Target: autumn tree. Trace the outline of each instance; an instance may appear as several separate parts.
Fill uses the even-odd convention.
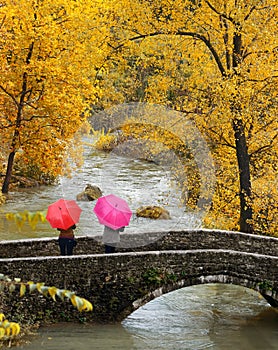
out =
[[[1,150],[2,155],[7,154],[6,171],[2,188],[2,193],[7,193],[9,188],[16,154],[23,164],[35,168],[40,172],[54,177],[62,173],[66,159],[70,154],[72,162],[79,160],[80,154],[77,150],[78,140],[73,137],[85,122],[88,109],[97,99],[101,94],[95,81],[95,73],[103,60],[105,53],[105,48],[101,47],[102,38],[95,21],[101,16],[102,7],[101,2],[56,0],[39,0],[27,1],[19,0],[13,1],[7,0],[0,3],[0,68],[1,72],[0,83],[0,133],[2,145]],[[78,152],[73,154],[70,150]]]
[[[143,81],[141,99],[154,103],[164,104],[183,112],[186,117],[194,121],[207,139],[213,153],[216,165],[218,180],[211,213],[219,227],[222,216],[226,217],[225,228],[238,229],[244,232],[274,232],[277,227],[277,181],[278,125],[276,113],[277,107],[278,76],[277,71],[277,16],[278,6],[274,0],[163,0],[155,1],[139,0],[135,1],[123,0],[114,3],[111,17],[115,21],[106,24],[111,27],[110,45],[114,50],[114,64],[122,71],[124,66],[129,68],[129,77],[134,76],[134,86],[140,86],[140,80],[134,73],[145,69],[146,74]]]
[[[92,5],[89,0],[68,1],[62,0],[25,2],[21,0],[14,1],[6,0],[0,6],[0,48],[1,52],[0,105],[0,130],[3,147],[8,153],[7,169],[2,191],[7,193],[16,153],[24,161],[53,176],[62,173],[62,164],[75,134],[85,120],[88,106],[98,110],[126,101],[143,101],[170,106],[195,123],[205,136],[214,156],[218,180],[210,215],[218,227],[224,216],[224,227],[249,232],[275,231],[277,227],[277,151],[277,120],[275,113],[277,106],[277,6],[275,0],[157,0],[113,0],[95,1]]]

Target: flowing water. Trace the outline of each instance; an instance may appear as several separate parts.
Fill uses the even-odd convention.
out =
[[[124,350],[167,349],[177,350],[186,349],[206,349],[221,350],[240,349],[245,350],[258,349],[265,350],[278,349],[278,313],[253,291],[233,285],[212,284],[188,287],[159,297],[133,313],[120,324],[112,325],[60,324],[42,328],[31,343],[20,347],[20,349],[31,350],[39,349],[44,350],[99,349],[103,350],[120,349]],[[6,212],[16,212],[46,210],[48,205],[61,197],[68,199],[75,199],[76,195],[82,191],[87,183],[99,186],[105,194],[113,193],[126,199],[133,212],[141,205],[162,205],[171,213],[171,220],[154,221],[133,217],[126,233],[200,227],[200,217],[184,211],[180,204],[179,192],[173,185],[171,173],[167,167],[117,155],[98,152],[86,146],[84,167],[80,170],[74,172],[72,178],[62,178],[59,184],[55,186],[24,189],[18,192],[11,193],[6,204],[0,208],[0,236],[1,240],[10,239],[49,237],[57,237],[57,231],[51,228],[48,223],[39,223],[35,231],[25,223],[20,231],[16,225],[5,218]],[[82,212],[76,235],[96,235],[103,232],[92,211],[94,202],[79,202]]]
[[[77,349],[88,350],[109,350],[113,349],[130,350],[190,350],[194,349],[233,350],[273,350],[278,349],[278,313],[268,306],[264,300],[256,293],[243,287],[212,284],[184,288],[159,297],[133,313],[120,324],[114,325],[94,325],[60,324],[42,328],[37,337],[30,343],[19,348],[26,350],[73,350]]]
[[[173,229],[200,227],[200,216],[185,212],[180,200],[180,195],[173,181],[169,168],[140,160],[121,156],[112,153],[108,154],[103,152],[96,151],[87,145],[84,153],[85,161],[81,170],[74,171],[71,178],[63,177],[58,185],[29,189],[25,189],[9,194],[9,198],[6,204],[0,208],[0,234],[2,239],[14,239],[38,237],[47,237],[58,234],[47,223],[39,224],[33,232],[27,223],[19,230],[16,224],[5,219],[5,213],[9,212],[38,211],[46,210],[48,205],[61,197],[68,199],[75,199],[77,194],[83,191],[86,184],[98,185],[105,195],[112,193],[126,199],[133,213],[141,206],[148,205],[157,205],[165,207],[171,213],[171,220],[152,220],[137,218],[134,214],[129,225],[124,232],[128,233],[154,231],[160,230],[165,231]],[[102,233],[103,228],[98,222],[93,212],[94,202],[78,202],[83,211],[75,234],[94,236]]]

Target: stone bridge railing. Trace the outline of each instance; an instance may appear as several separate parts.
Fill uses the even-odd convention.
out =
[[[102,254],[103,248],[99,238],[79,237],[75,256],[69,257],[60,257],[55,239],[47,239],[12,241],[7,241],[0,243],[1,268],[0,272],[15,277],[19,277],[23,280],[43,281],[47,285],[51,285],[76,291],[77,294],[90,300],[94,306],[94,311],[89,314],[80,314],[69,304],[54,303],[50,300],[29,295],[25,296],[29,313],[37,318],[50,317],[56,320],[74,320],[83,319],[101,322],[120,321],[130,313],[143,304],[160,295],[179,288],[197,284],[218,282],[240,285],[259,291],[273,307],[278,307],[278,239],[267,237],[248,235],[234,232],[198,230],[194,231],[170,232],[163,235],[156,233],[150,233],[134,235],[122,235],[122,247],[118,249],[119,253],[106,255]],[[6,303],[6,316],[10,311],[13,315],[26,313],[26,305],[18,301],[17,297],[12,296]],[[135,247],[135,242],[139,243],[144,234],[144,246]],[[124,248],[131,244],[131,239],[133,243],[133,248]]]

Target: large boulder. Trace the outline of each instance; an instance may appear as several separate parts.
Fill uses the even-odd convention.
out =
[[[94,185],[87,184],[83,192],[77,194],[76,199],[78,201],[93,201],[97,199],[102,196],[102,192],[100,188],[98,186]]]
[[[171,219],[169,211],[162,207],[153,205],[155,206],[148,205],[150,206],[143,206],[137,209],[136,211],[136,215],[137,217],[141,217],[153,219]]]

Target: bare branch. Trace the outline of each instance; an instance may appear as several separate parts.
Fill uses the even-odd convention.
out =
[[[189,36],[199,40],[203,42],[207,47],[211,53],[220,71],[222,76],[226,76],[227,74],[223,66],[219,56],[209,40],[204,36],[198,33],[178,31],[176,34],[177,35],[185,36]]]
[[[27,118],[22,118],[22,122],[29,122],[33,120],[34,119],[42,119],[51,117],[48,115],[41,116],[39,115],[32,115],[31,117]]]
[[[234,20],[229,16],[228,15],[217,10],[210,2],[206,0],[205,2],[213,12],[214,12],[218,15],[224,18],[234,24],[236,24]]]
[[[253,156],[266,151],[267,150],[271,149],[273,144],[273,141],[277,138],[278,134],[275,135],[275,136],[268,145],[265,145],[259,148],[253,152],[249,154],[250,158],[250,160]]]
[[[244,21],[248,20],[248,19],[251,15],[252,13],[256,8],[254,5],[250,10],[248,14],[245,16]]]
[[[236,148],[236,146],[232,144],[224,137],[223,138],[223,134],[219,134],[217,131],[212,128],[209,128],[208,130],[215,134],[221,139],[225,142],[223,143],[221,143],[221,145],[229,147],[235,150]]]
[[[9,93],[7,89],[6,89],[1,85],[0,84],[0,89],[4,92],[10,97],[11,97],[12,101],[13,100],[17,107],[19,107],[19,104],[15,98],[11,93]]]
[[[0,27],[1,29],[4,24],[6,17],[6,15],[5,15],[2,20],[0,24]],[[0,5],[0,7],[1,7],[1,6]]]

